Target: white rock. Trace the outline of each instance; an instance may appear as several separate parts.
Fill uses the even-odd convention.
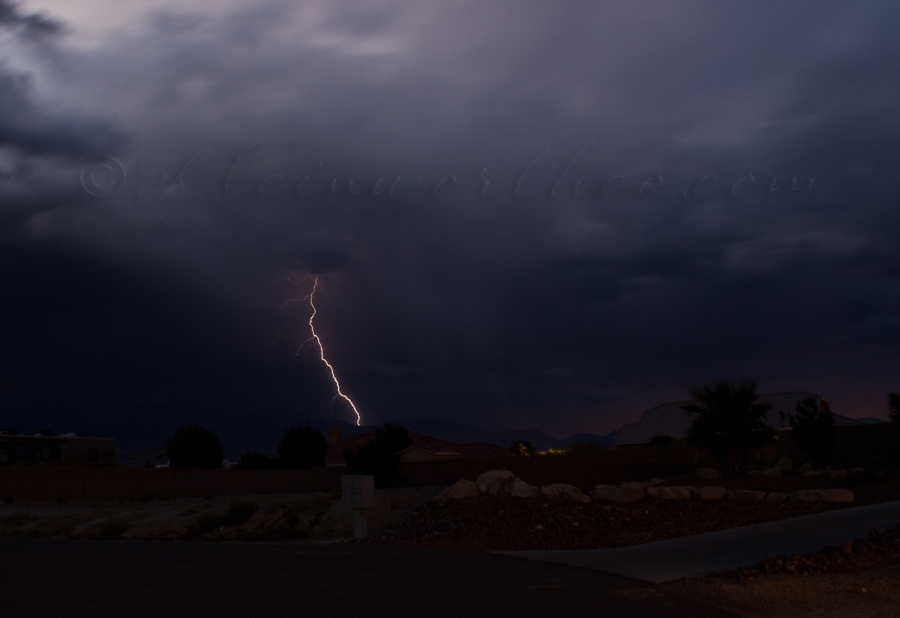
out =
[[[646,499],[647,498],[654,499],[660,499],[660,487],[648,487],[644,489]]]
[[[768,470],[765,470],[763,476],[767,478],[775,478],[783,476],[783,471],[777,468],[773,468]]]
[[[717,480],[722,478],[721,474],[713,468],[708,467],[706,468],[697,469],[696,476],[705,480]]]
[[[566,500],[574,502],[587,503],[591,502],[591,498],[580,491],[577,487],[566,484],[551,484],[553,485],[541,486],[540,491],[541,495],[552,497],[558,497],[562,496]]]
[[[455,483],[435,497],[436,500],[455,499],[478,496],[481,495],[478,483],[467,480],[460,480]]]
[[[775,465],[774,468],[781,471],[782,473],[786,472],[790,472],[793,468],[793,463],[791,459],[786,457],[781,457]]]
[[[509,494],[512,482],[515,477],[513,473],[507,470],[491,470],[483,473],[477,477],[476,482],[481,493],[496,496]]]
[[[806,477],[817,477],[822,475],[826,473],[822,470],[811,470],[804,473],[805,478]]]
[[[596,500],[610,501],[615,502],[632,502],[642,500],[645,496],[645,492],[644,488],[633,486],[619,486],[597,485],[595,489],[591,493],[591,497]]]
[[[671,487],[659,487],[659,500],[687,500],[691,498],[694,487],[684,486],[675,486]]]
[[[817,490],[801,490],[791,493],[790,498],[791,503],[810,502],[821,502],[844,503],[854,502],[855,497],[852,491],[842,489],[821,489]]]
[[[750,501],[763,501],[768,493],[763,491],[739,490],[727,491],[726,496],[729,501],[739,502]]]
[[[724,498],[726,494],[726,489],[723,487],[712,487],[708,486],[699,488],[693,490],[692,495],[693,499],[706,500],[720,500]]]
[[[849,474],[854,476],[859,475],[865,475],[866,473],[865,469],[860,467],[855,467],[857,468],[852,468],[849,472]]]
[[[765,502],[770,503],[781,503],[786,502],[789,498],[789,494],[785,493],[773,492],[766,495]]]
[[[807,462],[802,465],[798,468],[797,472],[801,474],[805,474],[808,472],[813,471],[813,467],[811,463]]]
[[[510,485],[510,495],[513,497],[521,497],[523,498],[537,496],[540,492],[540,487],[530,485],[518,478],[515,478]]]

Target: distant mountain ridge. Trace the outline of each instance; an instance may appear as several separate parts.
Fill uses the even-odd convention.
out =
[[[616,430],[603,436],[589,433],[579,433],[564,439],[555,438],[538,429],[530,428],[517,430],[495,431],[480,429],[448,419],[397,419],[389,422],[399,423],[411,431],[450,442],[466,443],[484,442],[506,447],[510,446],[514,440],[524,440],[530,442],[540,449],[554,448],[563,449],[570,444],[591,441],[598,444],[610,445],[616,434]],[[367,433],[374,433],[378,427],[369,425],[359,427],[344,421],[322,420],[312,422],[327,436],[330,429],[334,427],[341,429],[342,440]]]

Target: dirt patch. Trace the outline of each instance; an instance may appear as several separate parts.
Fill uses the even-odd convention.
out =
[[[734,612],[746,618],[844,618],[897,617],[900,613],[900,562],[884,566],[842,574],[826,574],[766,577],[740,580],[718,577],[681,580],[658,585],[660,589]]]
[[[135,502],[120,501],[26,502],[0,505],[0,537],[11,538],[134,539],[149,540],[243,540],[247,541],[328,540],[349,538],[353,531],[352,511],[343,506],[340,494],[336,493],[216,498],[148,499]],[[370,530],[377,532],[389,526],[396,526],[418,506],[434,497],[440,488],[380,490],[376,493],[376,504],[368,513]]]

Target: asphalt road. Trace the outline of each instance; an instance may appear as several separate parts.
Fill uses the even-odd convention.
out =
[[[599,615],[608,618],[643,616],[697,618],[735,616],[658,590],[654,585],[621,576],[566,565],[523,560],[497,554],[404,548],[338,545],[34,540],[0,540],[0,613],[17,618],[57,616],[103,618],[235,617],[248,618],[284,615],[334,618],[480,616],[550,617]]]

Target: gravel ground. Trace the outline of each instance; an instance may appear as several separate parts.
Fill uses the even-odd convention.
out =
[[[900,499],[900,478],[853,485],[857,500],[850,504],[737,502],[688,500],[682,501],[645,500],[627,504],[594,501],[588,504],[571,503],[561,498],[552,499],[544,497],[518,498],[485,496],[432,502],[422,505],[398,527],[386,530],[366,542],[374,544],[419,545],[470,550],[583,549],[634,545],[833,510]],[[735,489],[747,489],[790,492],[795,490],[838,486],[834,479],[810,478],[795,475],[777,479],[731,479],[702,483],[695,477],[669,479],[665,485],[717,485]]]

